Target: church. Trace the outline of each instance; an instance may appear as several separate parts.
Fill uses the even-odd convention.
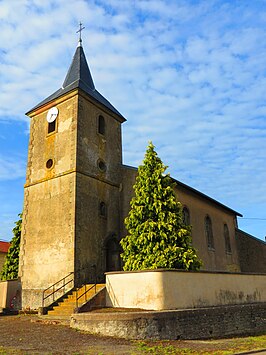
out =
[[[24,201],[19,272],[22,288],[22,308],[37,308],[41,306],[42,294],[45,289],[69,274],[73,274],[76,287],[88,281],[92,282],[104,280],[104,272],[122,269],[120,257],[121,250],[119,242],[126,234],[124,220],[128,213],[133,192],[133,186],[137,173],[137,168],[122,164],[122,156],[121,125],[127,120],[112,104],[96,90],[80,39],[62,87],[27,112],[30,119],[30,132]],[[250,235],[238,229],[237,220],[240,213],[175,179],[175,190],[178,200],[182,203],[184,222],[192,226],[192,243],[203,263],[202,270],[214,271],[266,273],[266,244]]]

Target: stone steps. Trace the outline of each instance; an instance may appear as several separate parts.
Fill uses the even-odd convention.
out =
[[[76,297],[77,297],[81,296],[79,299],[78,302],[79,307],[90,300],[95,294],[103,288],[105,287],[105,284],[97,284],[96,287],[92,284],[87,284],[89,285],[83,286],[77,290],[73,290],[65,299],[56,306],[53,307],[53,309],[48,311],[48,316],[69,316],[74,313],[74,311],[76,307]],[[82,296],[81,295],[86,291],[84,290],[90,290],[88,291],[87,291],[86,295]]]
[[[90,293],[95,293],[95,286],[91,284],[86,285],[86,289],[84,285],[79,289],[78,290],[74,290],[68,297],[70,299],[75,299],[76,301],[76,295],[81,296],[85,291],[86,290],[90,289],[90,291],[88,291],[87,296]],[[97,284],[96,287],[96,292],[98,292],[101,288],[105,287],[105,284]]]

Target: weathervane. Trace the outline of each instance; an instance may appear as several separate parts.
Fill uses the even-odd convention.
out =
[[[78,33],[79,33],[79,41],[80,45],[82,41],[81,37],[81,33],[83,29],[85,29],[84,25],[82,28],[82,24],[80,21],[79,26],[79,30],[75,32]]]

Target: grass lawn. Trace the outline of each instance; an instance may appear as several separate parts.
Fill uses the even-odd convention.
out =
[[[206,355],[204,354],[226,355],[265,349],[265,355],[266,353],[266,335],[262,335],[260,336],[253,336],[237,338],[228,339],[210,340],[200,340],[178,341],[171,341],[149,342],[138,342],[138,350],[144,354],[178,354],[182,355],[191,354],[195,354]]]

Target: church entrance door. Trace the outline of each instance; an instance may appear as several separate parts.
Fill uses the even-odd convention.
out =
[[[118,242],[115,238],[111,238],[113,239],[109,239],[106,245],[106,271],[117,271],[121,270],[121,265],[120,252],[121,254],[120,246]]]

